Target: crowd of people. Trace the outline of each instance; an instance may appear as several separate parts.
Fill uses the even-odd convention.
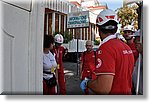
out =
[[[96,23],[99,30],[99,35],[102,41],[102,42],[99,48],[96,52],[96,67],[93,67],[94,69],[93,73],[96,75],[96,79],[85,78],[81,83],[80,86],[83,92],[86,94],[86,90],[87,88],[95,94],[102,94],[123,95],[127,95],[136,94],[143,95],[143,66],[142,62],[143,50],[143,45],[140,39],[142,39],[141,33],[140,30],[136,31],[132,25],[128,25],[123,28],[123,37],[118,37],[117,31],[118,27],[117,26],[118,22],[116,13],[114,11],[107,9],[98,14]],[[141,56],[139,59],[139,55]]]
[[[114,95],[131,95],[138,94],[143,95],[143,45],[142,38],[140,30],[136,31],[132,25],[128,25],[123,28],[123,37],[118,37],[117,31],[118,27],[118,23],[117,14],[113,11],[109,9],[105,10],[101,11],[97,17],[96,24],[98,28],[101,41],[102,41],[97,51],[93,51],[93,45],[92,41],[88,40],[85,45],[86,49],[80,56],[80,81],[81,79],[80,87],[83,92],[87,95],[91,94]],[[62,58],[67,54],[67,50],[62,46],[63,40],[63,36],[60,34],[56,34],[54,37],[50,35],[44,35],[43,64],[43,94],[48,95],[48,94],[52,95],[57,94],[66,95],[66,88],[64,70]],[[140,74],[139,71],[139,67],[140,69]]]

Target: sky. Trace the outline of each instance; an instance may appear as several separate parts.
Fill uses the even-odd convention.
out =
[[[122,7],[123,5],[123,0],[98,0],[98,1],[106,3],[109,9],[116,10],[118,8]]]

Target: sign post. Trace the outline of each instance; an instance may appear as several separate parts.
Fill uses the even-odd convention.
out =
[[[67,15],[67,28],[70,29],[75,28],[73,29],[80,28],[85,28],[89,27],[89,21],[90,23],[89,18],[89,11],[83,11],[79,12],[73,12]],[[77,76],[79,72],[79,49],[78,51],[79,43],[79,34],[77,34]]]

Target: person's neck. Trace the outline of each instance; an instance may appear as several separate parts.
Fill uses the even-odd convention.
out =
[[[134,41],[133,37],[131,40],[127,40],[127,44],[132,44]]]
[[[43,52],[46,54],[50,53],[49,52],[49,49],[45,48]]]
[[[87,49],[87,53],[91,53],[92,52],[92,48],[91,50],[88,51]]]
[[[55,46],[55,48],[59,48],[61,46],[56,45],[58,46]]]
[[[111,34],[102,34],[101,37],[102,42],[104,39],[110,35],[113,35]]]

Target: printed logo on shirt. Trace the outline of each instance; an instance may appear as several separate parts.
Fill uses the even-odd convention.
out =
[[[136,50],[132,50],[133,54],[134,53],[138,52]]]
[[[94,55],[91,57],[96,57]]]
[[[133,53],[132,50],[123,50],[123,54],[132,54]]]
[[[96,68],[100,68],[101,64],[102,64],[102,62],[100,58],[97,59],[98,63],[96,66]]]
[[[100,50],[99,49],[98,54],[102,54],[102,50]]]

